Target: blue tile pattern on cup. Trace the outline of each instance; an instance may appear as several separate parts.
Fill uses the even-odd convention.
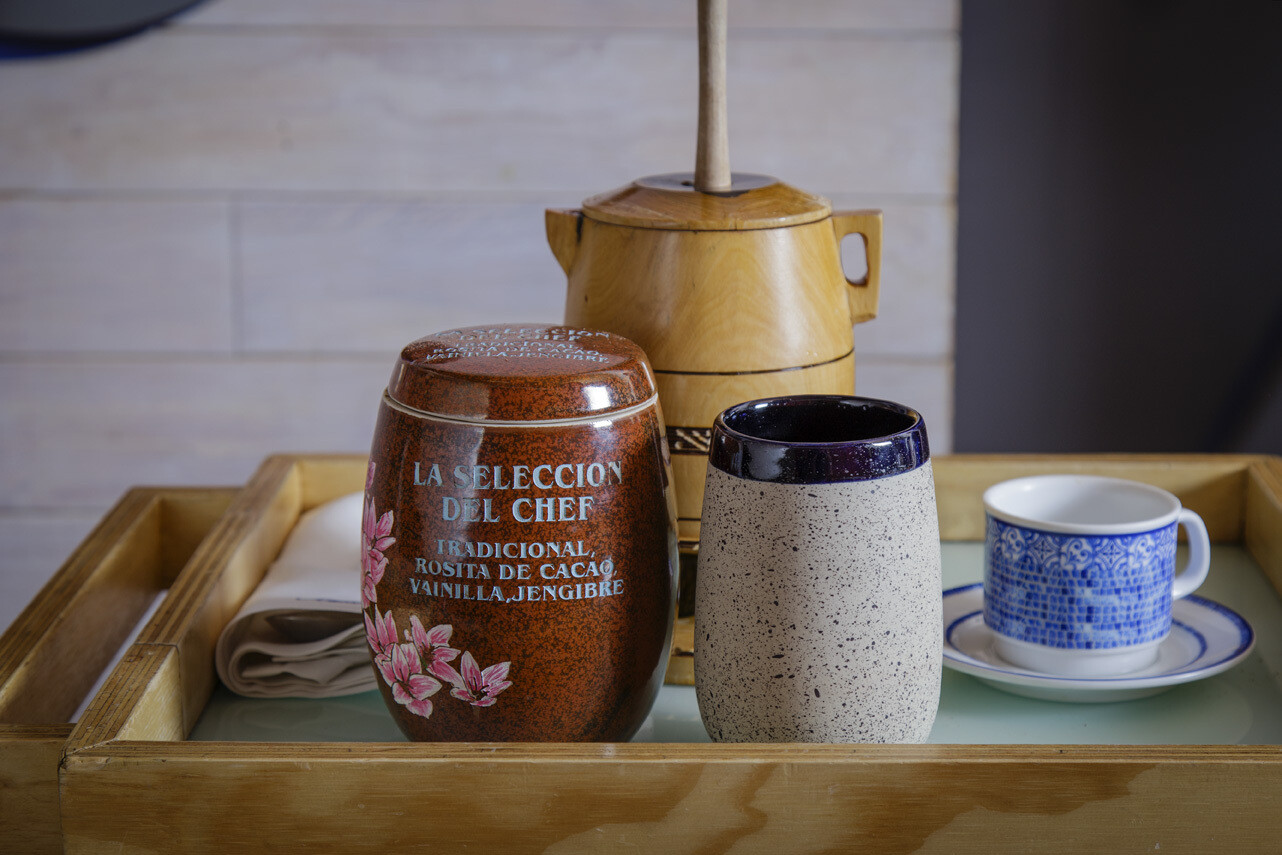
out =
[[[992,630],[1007,637],[1061,649],[1094,650],[1134,645],[1162,638],[1169,631],[1171,616],[1171,587],[1174,571],[1177,523],[1149,531],[1122,535],[1096,536],[1053,533],[1016,526],[988,516],[986,543],[984,620]]]

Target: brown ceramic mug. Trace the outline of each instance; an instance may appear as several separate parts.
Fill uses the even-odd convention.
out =
[[[628,340],[608,333],[562,326],[505,325],[450,330],[413,342],[403,350],[380,407],[366,487],[363,541],[362,593],[368,640],[383,696],[405,735],[416,740],[505,741],[613,741],[631,738],[650,710],[664,677],[674,614],[677,563],[674,508],[664,431],[651,371],[643,352]]]

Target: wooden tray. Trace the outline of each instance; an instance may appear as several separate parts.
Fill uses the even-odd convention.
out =
[[[1092,852],[1121,849],[1210,852],[1267,851],[1282,832],[1282,746],[856,745],[259,743],[185,741],[215,685],[211,653],[218,632],[252,590],[301,512],[363,485],[363,457],[278,456],[268,459],[194,556],[165,603],[91,704],[68,742],[62,777],[62,816],[67,852],[405,849],[531,851],[642,847],[656,851],[846,849],[899,852]],[[940,457],[935,466],[943,538],[976,541],[983,534],[982,489],[993,482],[1035,472],[1089,472],[1135,478],[1170,489],[1205,518],[1214,541],[1243,544],[1275,586],[1282,586],[1282,460],[1266,457]]]
[[[157,594],[170,586],[198,544],[229,505],[236,491],[229,488],[137,488],[128,490],[0,638],[0,852],[62,853],[58,792],[58,768],[65,743],[74,728],[71,719]]]

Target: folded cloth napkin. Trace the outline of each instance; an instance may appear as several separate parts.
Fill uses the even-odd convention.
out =
[[[376,688],[375,676],[368,652],[360,601],[360,539],[363,495],[357,492],[317,507],[303,514],[258,587],[221,634],[214,653],[219,677],[232,692],[251,697],[328,697],[358,693]]]

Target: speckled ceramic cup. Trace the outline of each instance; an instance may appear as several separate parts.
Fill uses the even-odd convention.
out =
[[[405,734],[415,740],[504,741],[613,741],[630,739],[648,714],[665,675],[675,609],[677,558],[674,503],[662,420],[650,368],[643,352],[628,340],[608,333],[560,326],[507,325],[450,330],[413,342],[401,353],[380,408],[366,488],[363,540],[363,606],[370,651],[385,701]]]
[[[794,396],[752,401],[727,409],[715,421],[703,509],[695,605],[695,682],[700,713],[711,739],[734,742],[923,743],[931,731],[938,705],[942,661],[941,574],[938,520],[925,424],[918,412],[891,402],[841,396]]]

